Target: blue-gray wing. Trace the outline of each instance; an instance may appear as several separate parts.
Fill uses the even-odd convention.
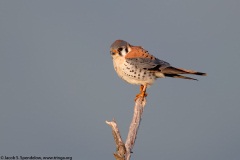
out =
[[[142,58],[128,58],[127,57],[126,62],[137,67],[138,68],[149,70],[156,71],[158,71],[165,68],[170,66],[170,64],[169,63],[158,59]]]

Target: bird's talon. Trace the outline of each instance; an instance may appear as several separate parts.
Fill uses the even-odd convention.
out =
[[[146,97],[147,97],[148,94],[143,92],[138,94],[137,94],[134,100],[135,102],[138,98],[142,98],[142,100]]]

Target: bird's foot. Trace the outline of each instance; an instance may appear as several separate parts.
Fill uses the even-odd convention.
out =
[[[139,92],[141,93],[137,94],[134,100],[136,101],[138,98],[142,98],[142,100],[146,97],[147,97],[148,94],[145,92]]]

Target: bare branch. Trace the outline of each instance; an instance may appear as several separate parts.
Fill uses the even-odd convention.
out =
[[[114,120],[110,122],[106,121],[107,124],[112,128],[112,132],[116,145],[116,151],[114,154],[115,159],[118,160],[130,160],[131,155],[135,142],[137,135],[138,129],[140,125],[142,115],[144,108],[144,107],[146,104],[146,98],[139,97],[136,101],[135,103],[133,116],[132,121],[130,125],[128,135],[126,141],[126,143],[124,144],[121,138],[120,132],[117,125],[116,121]]]
[[[114,154],[115,159],[118,160],[125,160],[125,157],[126,149],[121,137],[120,132],[117,125],[116,121],[113,119],[114,120],[110,122],[108,121],[105,122],[112,128],[112,132],[116,146],[116,152]]]
[[[138,98],[135,104],[134,108],[134,112],[131,124],[130,125],[128,134],[125,145],[126,149],[126,160],[130,160],[130,157],[132,152],[133,146],[134,146],[137,135],[138,129],[140,125],[142,115],[144,108],[144,107],[146,104],[146,98],[142,99],[143,98]]]

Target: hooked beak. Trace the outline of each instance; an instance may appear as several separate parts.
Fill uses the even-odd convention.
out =
[[[117,50],[113,49],[111,49],[110,52],[111,55],[115,55],[117,52]]]

